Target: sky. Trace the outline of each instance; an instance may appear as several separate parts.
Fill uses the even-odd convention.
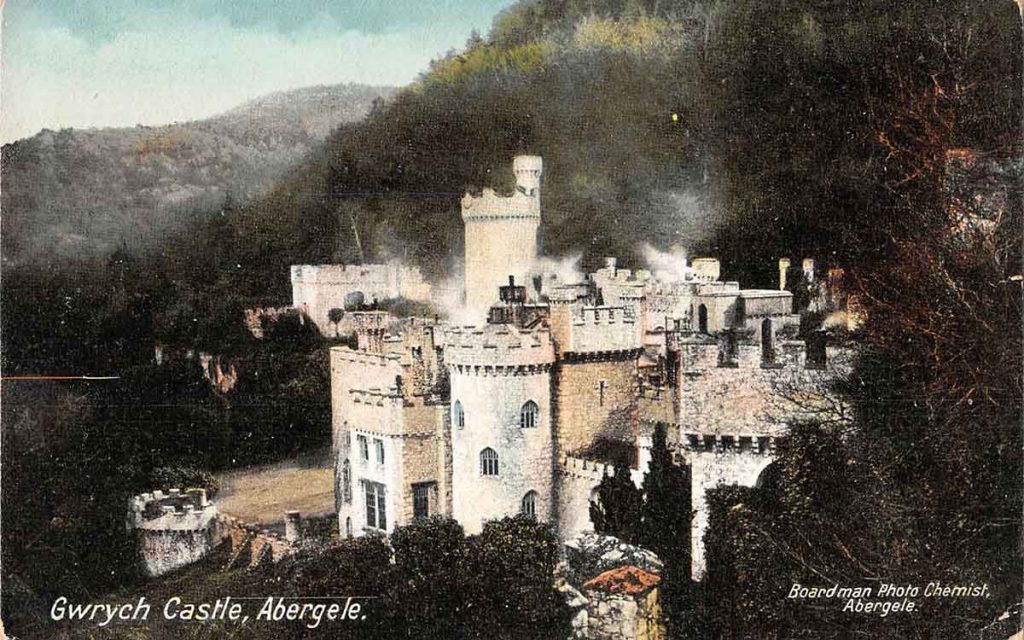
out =
[[[472,29],[487,33],[495,15],[514,0],[5,0],[1,0],[3,25],[0,34],[0,143],[31,136],[43,128],[152,125],[203,118],[231,108],[251,98],[271,92],[320,84],[351,83],[405,85],[426,69],[430,60],[464,44]]]

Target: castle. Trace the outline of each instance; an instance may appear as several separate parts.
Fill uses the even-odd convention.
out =
[[[521,512],[553,524],[565,540],[590,528],[589,504],[602,477],[611,471],[612,457],[629,461],[635,483],[642,482],[655,424],[665,424],[678,460],[691,468],[693,509],[692,552],[694,577],[702,575],[706,490],[719,484],[756,484],[789,424],[829,409],[827,382],[846,370],[846,351],[797,339],[800,317],[793,314],[793,295],[781,289],[741,289],[738,283],[722,281],[717,259],[695,259],[675,279],[655,278],[649,271],[619,269],[614,259],[577,282],[565,282],[537,267],[542,159],[522,155],[513,161],[517,190],[507,197],[486,189],[480,197],[464,196],[466,306],[481,319],[477,325],[459,325],[428,318],[396,319],[384,311],[358,310],[350,313],[358,346],[335,346],[330,353],[333,437],[336,465],[336,500],[340,531],[347,536],[386,533],[417,518],[444,513],[458,520],[469,534],[479,532],[487,520]],[[293,267],[293,283],[306,278],[309,267]],[[813,263],[803,267],[813,278]]]

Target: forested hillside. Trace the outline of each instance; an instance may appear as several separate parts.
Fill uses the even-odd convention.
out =
[[[889,153],[879,136],[901,102],[938,81],[965,86],[953,144],[1007,154],[1015,133],[1021,93],[1010,79],[1019,77],[1020,58],[1008,54],[1019,42],[1015,8],[1009,1],[971,2],[868,1],[844,6],[818,0],[768,4],[746,0],[710,2],[688,0],[581,2],[547,0],[518,3],[499,16],[487,38],[473,37],[462,51],[450,53],[369,120],[342,128],[284,183],[229,224],[235,243],[224,258],[243,267],[230,273],[240,292],[285,291],[288,263],[359,260],[352,229],[355,222],[372,259],[395,254],[420,264],[437,277],[450,269],[462,249],[457,199],[466,187],[510,184],[509,162],[514,153],[527,151],[545,158],[543,244],[549,256],[582,251],[587,259],[613,254],[635,263],[642,243],[720,254],[729,275],[767,284],[774,257],[810,255],[841,264],[868,259],[880,245],[872,234],[883,161]]]
[[[377,98],[389,96],[393,89],[352,85],[314,87],[268,95],[206,120],[153,127],[45,131],[2,147],[3,266],[104,257],[124,244],[136,252],[150,249],[193,217],[219,211],[227,198],[241,204],[264,192],[340,124],[363,119]]]

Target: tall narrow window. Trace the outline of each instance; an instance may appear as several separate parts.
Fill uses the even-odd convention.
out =
[[[413,515],[415,519],[426,518],[430,515],[429,504],[429,498],[431,485],[421,484],[413,486]]]
[[[766,363],[770,363],[774,361],[773,335],[772,322],[770,318],[765,318],[761,324],[761,335],[762,361]]]
[[[532,518],[536,518],[536,506],[537,492],[532,490],[527,492],[522,499],[521,506],[521,512],[526,515]]]
[[[349,459],[345,459],[343,463],[342,476],[342,489],[343,499],[345,503],[351,503],[352,498],[351,485],[351,467]]]
[[[497,476],[499,473],[499,462],[497,453],[492,448],[484,448],[480,454],[480,458],[481,474],[485,476]]]
[[[369,459],[369,454],[368,441],[366,436],[362,435],[358,435],[357,440],[360,453],[361,459],[368,461]]]
[[[461,429],[465,427],[465,417],[462,405],[460,401],[456,400],[453,405],[452,412],[452,422],[456,428]]]
[[[352,522],[351,517],[347,517],[345,523],[346,537],[351,538],[353,537],[352,526]]]
[[[366,503],[366,521],[368,527],[377,529],[386,530],[387,526],[385,496],[385,486],[378,483],[368,482],[364,482],[364,488]]]
[[[531,400],[527,402],[521,407],[520,414],[520,428],[533,428],[537,426],[539,414],[539,408],[537,404]]]
[[[384,464],[384,443],[382,439],[374,438],[374,443],[376,458],[376,462],[379,464]]]
[[[700,333],[708,333],[708,313],[706,305],[702,304],[698,308],[698,329]]]

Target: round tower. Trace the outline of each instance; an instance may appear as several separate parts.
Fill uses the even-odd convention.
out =
[[[498,287],[506,283],[511,275],[518,283],[526,285],[530,280],[538,252],[538,233],[541,217],[539,191],[542,168],[541,158],[536,156],[517,156],[512,164],[516,179],[516,191],[510,196],[500,196],[491,189],[484,189],[481,196],[465,195],[461,201],[465,236],[465,280],[466,306],[469,311],[482,317],[498,298]]]
[[[453,517],[471,534],[480,533],[485,521],[524,512],[543,522],[553,522],[557,516],[554,504],[553,437],[551,390],[551,370],[555,359],[551,336],[546,330],[524,332],[511,325],[486,325],[481,328],[454,329],[446,337],[445,360],[449,368],[451,388],[452,496]]]

